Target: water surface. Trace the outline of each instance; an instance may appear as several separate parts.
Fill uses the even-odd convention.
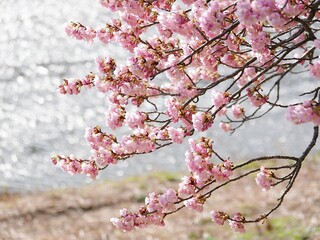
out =
[[[106,106],[105,97],[97,91],[86,91],[80,96],[66,96],[57,94],[57,87],[63,78],[81,77],[93,70],[97,71],[93,60],[98,56],[118,56],[123,63],[125,56],[124,51],[116,44],[108,47],[99,43],[89,44],[77,41],[66,36],[63,25],[71,20],[78,21],[93,27],[100,25],[110,16],[96,1],[78,0],[58,1],[52,0],[14,1],[0,1],[0,18],[1,29],[0,42],[0,191],[20,191],[39,190],[56,187],[83,185],[89,180],[81,176],[71,176],[52,166],[49,159],[56,154],[74,154],[79,157],[87,158],[90,151],[83,136],[85,128],[99,125],[104,126]],[[311,137],[312,125],[295,126],[287,122],[283,112],[275,111],[266,118],[249,123],[245,128],[241,129],[230,138],[229,135],[215,129],[209,134],[214,136],[214,146],[226,157],[236,160],[266,154],[298,154],[303,151]],[[184,152],[187,146],[179,145],[145,156],[113,166],[104,171],[100,178],[115,178],[130,174],[138,174],[153,170],[184,170]],[[288,80],[286,98],[289,99],[302,90],[313,88],[315,82],[307,80],[308,76],[302,78]]]

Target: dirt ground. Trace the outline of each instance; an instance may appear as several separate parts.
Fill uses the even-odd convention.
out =
[[[110,217],[118,216],[119,209],[126,208],[133,211],[137,210],[148,193],[155,190],[161,192],[167,187],[177,188],[181,175],[170,173],[158,173],[145,176],[133,177],[116,182],[109,182],[97,183],[78,189],[68,189],[22,195],[3,194],[0,198],[0,240],[52,240],[63,240],[84,239],[88,240],[139,239],[185,239],[189,240],[204,239],[208,240],[227,239],[277,239],[320,240],[320,157],[306,162],[293,188],[286,198],[284,203],[279,210],[263,223],[248,225],[246,234],[239,234],[232,232],[228,225],[220,227],[211,221],[209,212],[213,209],[225,211],[229,213],[242,212],[247,217],[256,216],[265,212],[275,205],[281,189],[277,187],[272,189],[268,192],[262,192],[254,181],[254,176],[248,177],[239,184],[226,187],[214,193],[212,197],[207,201],[204,213],[195,213],[188,209],[183,210],[166,218],[166,227],[156,227],[124,233],[116,229],[109,221]]]

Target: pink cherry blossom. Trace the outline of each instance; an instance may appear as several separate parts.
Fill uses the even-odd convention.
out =
[[[165,213],[170,212],[176,210],[175,202],[179,200],[178,199],[176,191],[172,189],[167,189],[167,191],[163,194],[158,196],[158,201],[162,209],[161,208],[161,212]]]
[[[88,176],[92,179],[96,179],[96,177],[98,174],[98,168],[94,162],[95,161],[88,161],[83,163],[82,164],[82,173],[86,175],[87,176]]]
[[[125,120],[126,124],[132,129],[139,128],[144,128],[145,121],[146,121],[148,117],[147,114],[146,114],[142,112],[138,111],[133,114],[127,113],[126,112]]]
[[[213,103],[216,108],[220,108],[223,105],[227,104],[230,100],[229,93],[223,92],[219,92],[215,90],[212,90],[212,99]]]
[[[191,5],[193,3],[197,1],[198,0],[182,0],[183,3],[187,5]]]
[[[107,117],[107,122],[108,126],[112,129],[115,129],[122,126],[124,122],[126,113],[125,109],[120,105],[110,105],[108,109],[106,119]]]
[[[195,185],[195,179],[192,177],[183,176],[181,184],[180,182],[179,184],[179,188],[178,190],[179,196],[186,196],[191,195],[195,193],[196,189],[194,183]]]
[[[254,68],[250,67],[251,68],[246,68],[243,73],[240,77],[238,76],[236,77],[239,77],[237,81],[237,83],[239,87],[243,87],[245,85],[254,78],[256,74],[256,70]]]
[[[170,98],[172,99],[167,99],[165,102],[167,108],[166,112],[165,112],[167,116],[171,117],[173,122],[177,122],[179,118],[179,110],[181,107],[179,103],[175,98]]]
[[[209,111],[208,113],[197,112],[196,114],[192,115],[192,120],[194,129],[198,131],[205,131],[211,127],[213,122],[213,118]]]
[[[193,36],[191,35],[195,33],[195,31],[192,24],[188,18],[186,14],[179,6],[175,5],[174,5],[170,13],[165,12],[161,12],[158,17],[158,20],[163,29],[167,29],[171,31],[171,32],[175,32],[185,36]]]
[[[77,174],[84,174],[88,176],[92,179],[95,179],[98,174],[98,170],[99,170],[95,162],[91,160],[89,161],[85,161],[81,159],[77,158],[73,155],[68,156],[70,157],[61,156],[57,155],[57,156],[52,158],[52,162],[54,165],[58,165],[64,171],[68,172],[72,175]]]
[[[68,25],[66,25],[65,30],[68,35],[74,37],[79,40],[84,40],[90,42],[94,41],[93,40],[96,36],[96,31],[89,27],[86,27],[79,23],[72,22]]]
[[[220,125],[220,128],[226,132],[229,132],[231,129],[231,124],[227,123],[220,122],[219,127]]]
[[[261,167],[260,171],[257,175],[256,179],[256,183],[261,187],[263,191],[267,191],[271,188],[273,183],[272,175],[273,174],[268,171],[267,171],[265,167]]]
[[[100,4],[104,7],[108,8],[113,11],[115,11],[121,9],[123,6],[123,2],[124,2],[126,1],[114,0],[100,0]]]
[[[202,212],[203,210],[203,205],[202,200],[197,199],[199,198],[194,197],[192,198],[184,201],[184,204],[186,207],[198,212]]]
[[[74,79],[70,80],[64,79],[63,83],[60,85],[59,86],[59,93],[63,94],[78,95],[83,87],[90,89],[93,85],[94,87],[94,81],[96,77],[94,74],[88,74],[85,78],[81,79]]]
[[[252,9],[250,0],[242,0],[238,1],[236,14],[239,20],[243,23],[247,25],[251,25],[257,22],[258,21],[257,17],[254,13],[253,9]]]
[[[131,213],[126,210],[128,209],[123,209],[120,211],[121,217],[119,218],[111,218],[110,221],[118,228],[125,232],[134,230],[135,221],[137,217],[136,215]]]
[[[234,105],[231,107],[233,115],[236,119],[239,119],[243,117],[244,115],[244,108],[239,105]]]
[[[241,222],[245,220],[243,216],[241,215],[243,214],[237,213],[233,216],[233,220],[229,220],[229,224],[232,230],[234,230],[236,232],[244,233],[245,231],[244,224]]]
[[[199,19],[200,26],[207,36],[211,38],[217,35],[222,31],[223,27],[222,23],[224,22],[223,20],[225,16],[221,10],[220,4],[217,2],[212,2],[206,10],[204,11]]]
[[[250,102],[253,106],[258,107],[262,106],[264,104],[268,101],[268,96],[264,95],[261,95],[256,89],[252,88],[248,88],[247,91],[247,95]]]
[[[96,58],[96,63],[98,66],[99,71],[104,74],[111,75],[113,74],[116,68],[116,64],[114,59],[112,58]]]
[[[308,122],[312,122],[316,125],[319,125],[320,121],[319,107],[316,103],[309,101],[307,101],[303,103],[304,104],[294,106],[290,106],[288,107],[287,118],[288,120],[294,122],[292,123],[299,124]]]
[[[185,137],[185,133],[184,129],[180,128],[177,129],[172,127],[168,127],[168,132],[169,136],[175,144],[176,143],[182,143]]]
[[[230,162],[226,160],[223,164],[215,165],[213,165],[211,169],[211,173],[214,178],[217,182],[223,182],[229,180],[229,178],[232,174],[232,168],[233,164]]]
[[[101,42],[105,43],[106,44],[110,42],[110,41],[114,39],[114,33],[118,31],[120,31],[119,30],[111,25],[108,24],[103,28],[100,27],[96,29],[97,36]]]
[[[214,210],[210,212],[213,223],[214,222],[219,225],[223,225],[226,220],[228,219],[228,215],[226,213],[219,211],[214,211]]]
[[[161,207],[162,209],[160,202],[159,204],[158,196],[155,192],[149,194],[149,197],[146,197],[145,202],[146,207],[147,205],[147,210],[150,212],[154,212],[161,211]]]
[[[133,52],[135,47],[137,47],[140,42],[139,38],[131,28],[127,27],[126,27],[119,31],[118,31],[114,33],[114,37],[115,41],[119,42],[123,48],[127,49],[128,51]]]
[[[313,77],[320,79],[320,59],[316,60],[311,66],[310,64],[310,72]]]

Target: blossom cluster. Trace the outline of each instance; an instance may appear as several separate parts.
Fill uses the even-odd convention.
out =
[[[123,231],[130,231],[135,229],[135,227],[142,228],[146,227],[151,224],[155,225],[164,226],[163,218],[165,213],[176,210],[175,203],[178,199],[177,194],[173,189],[168,189],[165,193],[161,194],[151,193],[149,195],[145,200],[145,206],[142,206],[137,213],[131,213],[124,209],[120,210],[120,218],[111,218],[111,221],[115,226]]]
[[[91,161],[87,161],[80,159],[76,158],[75,156],[71,155],[68,157],[58,155],[54,157],[51,160],[54,165],[59,165],[61,169],[73,175],[73,174],[77,174],[81,173],[86,175],[93,179],[95,179],[98,174],[99,169],[95,162],[96,161],[89,160]]]
[[[192,176],[192,181],[188,178],[183,178],[184,181],[180,184],[179,190],[178,192],[182,194],[193,194],[195,190],[203,187],[210,181],[214,180],[218,182],[222,182],[228,180],[232,173],[232,169],[233,165],[229,160],[225,160],[220,164],[215,164],[211,162],[213,152],[212,147],[212,139],[202,137],[197,141],[189,138],[190,151],[186,151],[185,158],[186,165]]]
[[[244,224],[243,223],[245,220],[244,216],[240,213],[238,213],[234,214],[233,218],[229,218],[231,217],[226,213],[221,211],[213,211],[215,210],[211,211],[211,217],[212,221],[219,225],[224,225],[225,221],[229,219],[229,224],[232,229],[236,232],[240,232],[241,233],[245,232]]]
[[[65,94],[76,95],[80,93],[83,86],[84,88],[90,89],[94,84],[95,75],[93,73],[89,73],[85,78],[81,79],[76,79],[70,80],[64,79],[62,84],[59,87],[59,91],[61,94]]]
[[[273,178],[273,173],[268,171],[267,170],[265,167],[261,167],[260,171],[257,175],[256,179],[256,183],[261,187],[263,191],[267,191],[271,188],[273,183],[274,183]]]
[[[179,183],[179,188],[177,192],[175,190],[169,189],[163,194],[150,193],[145,201],[145,205],[141,207],[137,213],[128,213],[124,214],[120,213],[120,218],[112,218],[111,221],[116,227],[124,231],[129,231],[134,229],[134,227],[143,227],[150,224],[164,225],[163,219],[165,214],[173,212],[177,208],[175,204],[178,204],[182,201],[185,207],[198,212],[203,212],[203,206],[206,200],[203,194],[209,188],[205,185],[211,182],[223,182],[228,180],[232,173],[233,164],[227,160],[220,164],[215,164],[211,162],[213,152],[211,139],[201,138],[197,141],[189,139],[190,150],[186,154],[186,164],[190,172],[191,176],[184,176],[181,183]]]
[[[78,94],[82,86],[90,87],[95,86],[103,93],[108,93],[110,105],[107,116],[107,124],[112,130],[121,127],[126,121],[126,110],[130,102],[139,107],[148,100],[163,95],[172,95],[171,99],[165,99],[167,108],[166,114],[173,123],[182,123],[187,130],[206,131],[211,127],[216,116],[227,115],[227,104],[233,107],[234,97],[232,93],[222,92],[212,89],[212,104],[204,111],[185,103],[201,95],[214,86],[220,75],[219,66],[238,68],[254,57],[259,66],[270,66],[277,51],[271,51],[272,41],[272,36],[280,32],[297,26],[298,22],[292,21],[296,16],[307,17],[310,11],[308,7],[309,1],[294,2],[257,0],[223,1],[206,2],[202,0],[188,1],[183,1],[184,7],[173,0],[167,1],[158,0],[154,1],[114,1],[100,0],[101,5],[111,10],[119,12],[119,19],[113,19],[103,27],[99,27],[95,30],[78,23],[72,22],[65,28],[69,35],[81,40],[92,41],[98,37],[104,44],[112,40],[119,43],[133,54],[128,59],[128,65],[119,67],[112,58],[96,59],[100,74],[91,74],[89,82],[84,80],[64,81],[59,88],[61,93]],[[246,91],[246,97],[253,107],[259,108],[268,101],[268,95],[262,95],[259,90],[261,86],[255,87],[264,80],[263,68],[256,68],[249,66],[236,75],[237,84]],[[164,71],[169,81],[164,81],[158,85],[150,81]],[[151,37],[146,41],[142,39],[142,34],[153,28],[158,31],[158,36]],[[318,61],[309,66],[311,74],[317,77]],[[232,125],[225,122],[219,122],[220,127],[227,132],[232,129]],[[202,81],[212,82],[209,87],[204,89],[200,87]],[[232,108],[235,119],[243,117],[244,111],[236,113]],[[268,31],[268,27],[274,28],[274,32]],[[145,119],[137,125],[141,128]],[[238,110],[245,107],[237,105]],[[300,33],[297,37],[304,39]],[[218,38],[216,42],[209,40]],[[318,41],[313,41],[316,47]],[[129,123],[130,128],[135,125]],[[218,36],[224,40],[219,40]]]
[[[288,112],[287,117],[289,121],[291,121],[296,124],[300,124],[304,123],[311,122],[316,125],[320,125],[320,106],[317,102],[313,101],[306,101],[302,104],[296,105],[288,107]]]
[[[91,151],[90,162],[93,162],[98,169],[102,169],[106,167],[110,164],[117,164],[118,160],[123,160],[134,154],[148,153],[156,150],[156,140],[168,141],[169,139],[173,143],[182,143],[187,134],[186,129],[182,128],[176,128],[169,126],[162,130],[155,127],[144,127],[144,121],[146,118],[146,114],[139,112],[130,115],[127,113],[126,123],[134,129],[133,134],[129,135],[124,135],[119,141],[114,134],[107,134],[102,131],[100,127],[88,128],[86,130],[85,137],[89,146],[91,147]],[[111,121],[120,123],[118,118],[117,120],[110,114],[116,114],[109,111],[108,123],[111,129],[112,128]],[[73,174],[78,173],[84,173],[81,171],[67,171]],[[74,159],[75,164],[79,164],[83,161],[81,160]],[[67,159],[73,159],[71,156]],[[143,128],[139,128],[140,125]],[[71,161],[67,161],[68,164]],[[58,156],[54,158],[59,158]]]
[[[80,23],[71,22],[70,24],[65,27],[66,33],[70,36],[74,37],[79,40],[86,40],[84,41],[92,42],[93,40],[96,36],[96,32],[94,29],[85,26]]]

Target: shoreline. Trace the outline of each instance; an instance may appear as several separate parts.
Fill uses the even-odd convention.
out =
[[[166,217],[166,227],[152,227],[145,229],[138,229],[132,232],[124,233],[116,229],[108,220],[112,217],[117,217],[120,209],[124,207],[131,211],[136,211],[144,201],[145,196],[152,191],[161,192],[166,188],[177,188],[181,174],[164,172],[132,177],[117,181],[98,182],[79,188],[58,189],[44,192],[25,194],[0,194],[0,240],[21,239],[25,240],[58,239],[146,239],[185,239],[189,240],[204,239],[210,240],[217,239],[300,239],[306,235],[308,240],[320,239],[320,211],[318,207],[320,203],[320,196],[319,185],[320,158],[306,162],[292,190],[285,199],[283,206],[263,224],[246,225],[247,230],[246,234],[236,234],[227,226],[220,227],[211,221],[209,212],[213,209],[229,212],[241,211],[247,216],[255,216],[275,203],[279,192],[276,187],[268,192],[262,192],[254,181],[254,176],[248,178],[239,185],[231,185],[218,191],[205,205],[204,213],[195,213],[188,209],[184,209],[178,213]],[[259,205],[253,205],[253,198]],[[239,186],[243,187],[239,192]]]

